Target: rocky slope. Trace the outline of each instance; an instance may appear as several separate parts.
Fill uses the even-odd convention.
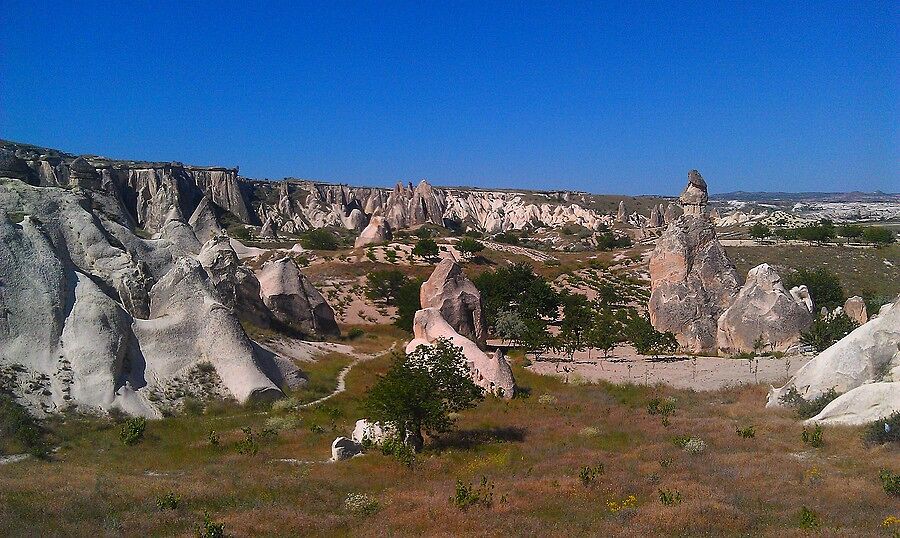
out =
[[[18,155],[0,149],[0,390],[11,393],[36,413],[50,413],[72,408],[92,413],[117,408],[133,414],[156,417],[178,404],[181,397],[229,396],[241,401],[272,398],[282,393],[276,381],[286,377],[270,356],[259,354],[238,320],[265,326],[277,318],[265,302],[256,275],[241,265],[227,238],[221,236],[216,211],[252,219],[238,185],[236,170],[188,167],[175,164],[121,163],[20,150]],[[336,327],[330,309],[308,300],[313,327],[298,323],[299,328],[331,333]],[[298,276],[296,285],[305,289],[307,298],[314,295]]]

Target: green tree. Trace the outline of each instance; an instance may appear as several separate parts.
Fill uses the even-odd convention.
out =
[[[414,279],[409,281],[397,290],[394,300],[393,305],[397,307],[397,318],[394,322],[395,325],[407,331],[412,331],[412,327],[415,313],[421,308],[420,297],[420,290],[423,280],[421,279]]]
[[[423,258],[433,258],[439,254],[439,248],[436,242],[430,238],[422,238],[417,242],[412,251],[413,255]]]
[[[606,358],[609,354],[622,339],[622,328],[615,316],[608,308],[601,308],[595,311],[591,319],[591,325],[588,331],[587,338],[589,345],[602,351]]]
[[[896,241],[893,233],[889,229],[881,227],[866,227],[863,232],[863,237],[865,241],[879,245],[885,245],[893,243]]]
[[[448,431],[453,427],[455,419],[452,414],[475,406],[483,397],[483,390],[472,381],[462,349],[446,339],[439,338],[430,346],[421,346],[411,353],[396,355],[388,372],[380,376],[367,394],[365,404],[373,420],[396,425],[397,431],[407,438],[416,452],[421,451],[424,445],[424,434],[431,435]]]
[[[466,236],[459,240],[456,245],[457,250],[466,258],[470,258],[476,254],[484,250],[485,248],[484,244],[474,238]]]
[[[319,228],[307,232],[302,236],[300,241],[303,248],[314,250],[337,250],[339,244],[338,239],[335,234],[324,228]]]
[[[817,352],[821,352],[829,347],[858,327],[858,324],[843,312],[837,315],[818,316],[810,328],[806,331],[801,333],[801,343],[812,346]]]
[[[634,316],[631,320],[628,330],[629,339],[632,343],[639,354],[644,355],[651,355],[655,357],[663,353],[672,353],[676,351],[678,347],[677,341],[673,333],[669,332],[662,333],[654,328],[648,318],[641,316]]]
[[[560,324],[560,346],[564,350],[571,360],[576,352],[584,349],[587,343],[587,335],[591,325],[592,310],[591,305],[584,295],[574,293],[566,293],[561,296],[563,307],[563,318]]]
[[[521,342],[525,335],[527,327],[515,310],[499,310],[494,328],[496,334],[502,340],[514,343]]]
[[[755,239],[760,240],[764,239],[772,235],[770,228],[766,225],[761,223],[755,223],[750,227],[749,232],[750,236]]]
[[[559,296],[544,278],[534,273],[533,268],[527,263],[523,262],[480,273],[473,281],[481,294],[485,319],[489,327],[495,328],[499,310],[515,311],[522,320],[556,320],[559,304]]]
[[[862,237],[864,230],[862,226],[856,225],[845,225],[838,228],[837,233],[840,237],[851,239],[856,239]]]
[[[395,305],[395,301],[398,294],[402,288],[410,283],[410,279],[399,270],[383,270],[370,272],[367,276],[366,283],[366,293],[367,297],[373,300],[380,300],[391,306]]]
[[[831,310],[844,304],[846,298],[840,282],[836,275],[824,268],[811,269],[801,268],[785,275],[782,280],[785,289],[789,290],[794,286],[806,285],[815,304],[819,307],[823,306]]]

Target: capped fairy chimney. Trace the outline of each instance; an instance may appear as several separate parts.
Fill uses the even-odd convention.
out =
[[[708,199],[708,190],[706,182],[697,170],[691,170],[688,175],[688,184],[680,196],[679,201],[684,211],[684,214],[690,216],[705,216]]]

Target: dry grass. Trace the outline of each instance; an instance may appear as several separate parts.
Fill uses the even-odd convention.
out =
[[[858,429],[828,428],[825,448],[811,450],[800,441],[801,427],[789,412],[764,411],[765,388],[755,387],[702,394],[650,387],[566,384],[516,368],[518,378],[531,396],[505,401],[491,399],[460,417],[458,432],[434,440],[412,469],[374,452],[341,464],[326,463],[334,436],[347,434],[362,413],[359,400],[376,373],[387,368],[387,357],[360,364],[348,377],[348,392],[317,408],[298,412],[300,427],[263,441],[256,456],[239,455],[234,448],[244,425],[259,433],[269,413],[236,407],[220,415],[175,418],[150,424],[145,442],[126,448],[118,439],[118,428],[100,421],[70,418],[54,427],[63,447],[50,462],[31,461],[0,467],[0,534],[13,536],[66,534],[191,535],[206,509],[234,535],[346,535],[383,536],[389,529],[396,535],[517,535],[552,536],[749,535],[786,536],[806,534],[798,526],[798,511],[805,505],[820,515],[825,536],[877,536],[882,519],[899,513],[897,502],[882,491],[877,475],[880,467],[897,466],[899,448],[863,446]],[[461,511],[448,503],[456,479],[476,483],[484,475],[494,484],[494,505]],[[356,516],[344,510],[343,501],[350,492],[364,492],[378,499],[382,510],[372,517]],[[655,396],[675,396],[678,408],[668,429],[646,411],[646,401]],[[676,435],[701,437],[708,446],[702,455],[689,455],[670,441]],[[180,508],[162,512],[155,507],[156,496],[172,491],[181,497]],[[603,463],[604,472],[588,487],[578,479],[579,468]],[[665,507],[658,499],[658,488],[680,491],[683,503]],[[612,513],[606,501],[623,499],[634,494],[636,507]],[[743,440],[735,432],[735,426],[756,425],[756,438]],[[221,434],[220,447],[209,446],[206,435],[211,428]],[[285,458],[320,462],[293,464],[273,460]],[[588,426],[597,429],[589,435],[578,434]]]

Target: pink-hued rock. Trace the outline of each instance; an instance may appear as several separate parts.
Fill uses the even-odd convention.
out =
[[[866,305],[864,299],[858,295],[847,299],[843,306],[843,312],[858,324],[862,325],[868,321],[868,314]]]
[[[749,271],[746,282],[731,305],[724,312],[718,320],[718,348],[726,354],[754,351],[755,344],[760,341],[766,350],[784,351],[799,342],[800,333],[808,328],[813,320],[811,305],[801,297],[797,297],[785,290],[779,276],[769,264],[762,264]]]
[[[443,317],[456,332],[473,341],[480,347],[484,347],[486,335],[486,327],[483,315],[480,292],[466,276],[459,265],[453,259],[445,258],[437,266],[429,279],[420,287],[420,303],[423,308],[437,308]]]
[[[456,332],[441,315],[440,311],[436,308],[425,308],[418,311],[415,315],[413,325],[414,339],[406,346],[406,352],[410,353],[422,345],[429,345],[439,338],[446,338],[456,346],[460,347],[466,359],[474,382],[488,392],[504,398],[512,398],[515,390],[515,383],[511,369],[505,358],[498,354],[491,356],[480,349],[475,343]]]
[[[391,228],[384,217],[380,215],[374,215],[367,225],[356,239],[354,244],[354,248],[358,248],[364,246],[374,244],[384,243],[388,241],[392,238]]]
[[[274,317],[281,322],[315,334],[334,335],[340,334],[333,311],[321,294],[301,272],[292,258],[286,257],[265,264],[257,273],[260,285],[260,292],[264,303],[271,311]]]

